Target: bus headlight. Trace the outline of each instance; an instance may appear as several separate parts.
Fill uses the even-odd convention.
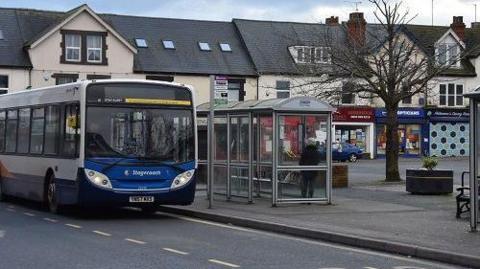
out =
[[[100,172],[88,169],[84,169],[87,179],[95,185],[96,185],[103,188],[112,189],[112,186],[110,181],[108,177]]]
[[[193,177],[195,170],[193,169],[184,172],[176,176],[171,185],[171,189],[177,189],[187,184]]]

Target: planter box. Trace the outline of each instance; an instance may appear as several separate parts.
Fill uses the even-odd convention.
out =
[[[415,169],[406,169],[406,191],[415,194],[448,194],[453,192],[453,170],[437,170]]]
[[[348,187],[348,165],[342,164],[333,164],[332,167],[332,187],[335,188],[343,188]]]

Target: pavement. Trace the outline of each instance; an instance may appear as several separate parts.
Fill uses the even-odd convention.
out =
[[[140,211],[130,208],[101,211],[95,210],[72,211],[65,215],[56,215],[43,211],[36,203],[16,200],[0,204],[0,268],[36,268],[40,269],[73,268],[218,268],[262,268],[289,269],[293,268],[348,269],[366,268],[371,269],[437,269],[464,268],[435,262],[372,251],[335,244],[249,229],[160,212],[153,215],[144,215]]]
[[[208,205],[205,191],[198,191],[194,204],[186,207],[164,207],[166,211],[253,228],[333,242],[423,258],[480,268],[480,233],[469,233],[468,215],[464,215],[462,219],[455,219],[456,204],[454,195],[412,195],[406,192],[404,182],[388,184],[375,179],[368,180],[369,173],[375,173],[375,167],[381,167],[382,160],[365,160],[357,164],[350,164],[350,175],[354,174],[350,188],[333,189],[333,205],[284,205],[273,208],[269,199],[256,199],[253,204],[247,204],[245,200],[238,199],[227,202],[223,196],[216,196],[213,209],[207,209]],[[441,162],[441,167],[454,168],[457,178],[469,162],[465,159],[452,159]],[[419,167],[417,158],[412,160],[402,160],[401,167]],[[460,184],[458,177],[455,184]]]

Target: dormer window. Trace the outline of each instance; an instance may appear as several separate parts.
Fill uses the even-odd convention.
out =
[[[322,63],[327,64],[331,62],[331,49],[328,47],[323,47],[303,46],[290,47],[290,51],[297,64],[298,63],[309,64],[313,64]]]
[[[106,51],[107,47],[105,43],[107,32],[101,32],[77,31],[69,30],[61,30],[63,43],[61,43],[62,51],[60,62],[64,64],[74,64],[97,65],[107,65]]]
[[[80,62],[81,60],[81,36],[77,34],[65,34],[65,49],[66,53],[65,60],[68,62]]]
[[[459,54],[460,49],[459,48],[457,44],[447,43],[441,43],[437,45],[436,51],[437,59],[437,63],[440,65],[447,65],[453,67],[460,67]]]

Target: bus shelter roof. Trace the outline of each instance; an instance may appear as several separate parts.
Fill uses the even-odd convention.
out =
[[[325,102],[312,97],[298,96],[298,97],[275,99],[253,100],[230,102],[223,104],[215,105],[215,112],[225,113],[233,113],[264,112],[274,111],[279,112],[295,112],[316,113],[320,112],[327,113],[331,113],[335,111],[335,108]],[[209,102],[198,105],[197,107],[197,113],[204,114],[208,114],[210,109],[210,103]]]
[[[469,93],[464,94],[464,98],[465,97],[476,100],[480,100],[480,86],[478,86],[478,87]]]

